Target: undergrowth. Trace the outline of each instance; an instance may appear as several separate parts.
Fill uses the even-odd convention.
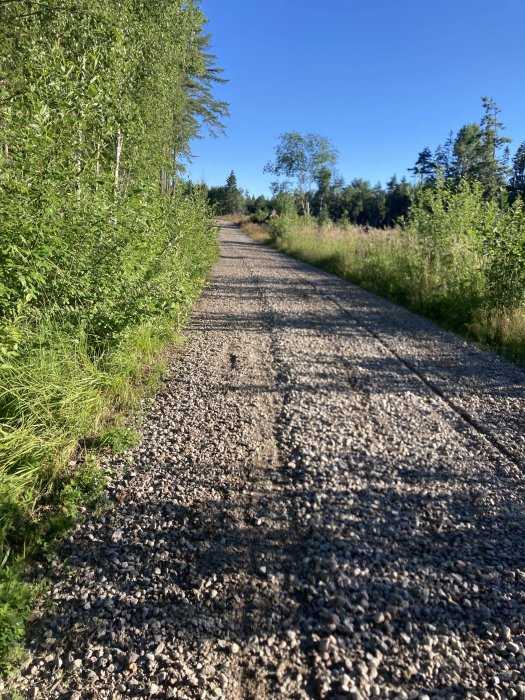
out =
[[[108,334],[103,345],[89,335],[89,319],[64,314],[61,322],[54,314],[23,326],[23,338],[0,377],[0,669],[7,671],[19,660],[21,652],[17,644],[23,636],[25,622],[38,592],[28,582],[29,563],[43,556],[53,541],[74,524],[86,510],[103,506],[104,475],[97,465],[97,456],[101,450],[123,451],[136,442],[138,437],[129,420],[140,406],[142,398],[154,391],[165,368],[163,349],[170,343],[181,341],[179,332],[192,302],[202,289],[209,269],[217,254],[217,238],[203,208],[194,205],[190,207],[183,203],[177,207],[177,247],[172,255],[163,257],[152,292],[158,307],[136,316],[117,333]],[[157,303],[162,294],[168,303]]]
[[[197,0],[158,0],[151,2],[96,0],[62,0],[58,3],[40,3],[36,11],[16,12],[13,2],[0,2],[0,328],[0,669],[12,665],[34,592],[25,582],[29,562],[46,552],[54,538],[76,521],[86,507],[99,507],[104,478],[95,462],[100,449],[122,450],[137,439],[127,419],[155,384],[162,370],[162,349],[175,338],[217,255],[217,238],[202,188],[184,186],[180,178],[191,140],[204,129],[220,134],[228,106],[214,97],[213,88],[223,82],[210,49],[205,19]]]

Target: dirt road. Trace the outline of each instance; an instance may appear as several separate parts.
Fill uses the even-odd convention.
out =
[[[128,458],[112,465],[113,512],[88,522],[62,545],[51,568],[53,609],[43,612],[30,631],[31,656],[12,688],[27,697],[51,699],[148,697],[200,699],[341,698],[525,698],[525,374],[515,367],[358,288],[254,243],[233,227],[223,227],[222,254],[210,286],[194,311],[186,355],[174,359],[171,375],[152,406],[140,446]]]

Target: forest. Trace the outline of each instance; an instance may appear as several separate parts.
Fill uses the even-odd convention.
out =
[[[392,175],[384,187],[381,183],[373,184],[361,178],[355,178],[347,185],[337,170],[338,151],[326,138],[314,133],[303,135],[296,132],[286,132],[279,137],[274,161],[267,164],[263,170],[278,177],[270,186],[274,197],[254,196],[239,188],[235,174],[231,172],[225,185],[207,188],[209,200],[219,214],[248,213],[263,221],[272,209],[279,211],[286,194],[293,200],[298,214],[311,215],[322,221],[342,222],[379,228],[393,227],[401,222],[422,189],[435,187],[440,180],[456,188],[462,180],[480,183],[485,199],[497,199],[511,203],[525,196],[525,141],[519,145],[512,158],[509,145],[512,141],[503,135],[504,125],[499,117],[500,109],[492,98],[482,97],[482,116],[479,123],[464,124],[456,133],[450,131],[445,141],[433,150],[429,147],[423,147],[410,171],[413,176],[412,181]]]
[[[73,523],[84,506],[101,502],[104,477],[96,465],[97,450],[126,448],[136,437],[125,417],[135,411],[162,371],[158,352],[175,338],[190,304],[202,288],[217,253],[216,234],[205,197],[199,192],[186,193],[179,183],[190,142],[203,128],[218,134],[229,108],[214,97],[213,88],[223,80],[210,51],[205,19],[198,2],[190,0],[120,0],[63,0],[59,3],[4,0],[0,4],[0,666],[5,669],[16,661],[17,645],[36,591],[23,581],[27,557],[42,557],[53,538]]]

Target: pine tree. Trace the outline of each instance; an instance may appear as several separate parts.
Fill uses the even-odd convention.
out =
[[[470,124],[465,124],[459,131],[453,143],[453,153],[449,176],[459,179],[463,178],[474,179],[479,179],[481,175],[482,159],[483,152],[482,145],[483,132],[479,124],[474,123]]]
[[[450,131],[444,145],[439,144],[434,154],[434,160],[436,168],[436,176],[447,179],[452,176],[452,166],[453,150],[454,136],[453,131]]]
[[[401,217],[404,217],[407,213],[413,198],[414,187],[409,184],[404,177],[399,182],[395,174],[387,183],[387,191],[385,201],[386,208],[385,221],[386,225],[395,225]]]
[[[419,153],[418,158],[413,168],[410,168],[409,171],[414,173],[414,175],[418,176],[420,183],[429,183],[435,180],[436,172],[436,161],[432,154],[430,148],[426,147]]]
[[[499,134],[504,128],[503,122],[499,121],[498,116],[501,111],[494,100],[488,97],[482,97],[482,104],[485,112],[480,125],[482,130],[480,168],[480,179],[483,184],[487,197],[491,199],[496,197],[505,185],[505,180],[508,173],[508,168],[499,156],[500,149],[507,144],[512,140]]]
[[[225,214],[240,214],[244,209],[244,197],[239,187],[238,189],[236,175],[232,169],[227,179],[225,190]]]
[[[510,184],[513,190],[519,193],[523,196],[525,196],[525,140],[518,148],[512,160],[512,174]]]

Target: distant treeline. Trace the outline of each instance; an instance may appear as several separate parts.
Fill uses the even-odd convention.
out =
[[[444,143],[437,146],[433,152],[428,146],[420,152],[414,165],[410,170],[416,178],[416,183],[394,176],[383,187],[381,183],[373,185],[367,180],[356,178],[347,185],[337,171],[337,151],[327,139],[317,134],[302,135],[295,132],[287,132],[280,136],[273,162],[267,164],[264,170],[280,178],[272,183],[273,197],[252,196],[238,188],[235,173],[231,173],[225,186],[208,188],[208,198],[218,214],[248,213],[261,222],[274,211],[280,215],[285,202],[289,205],[292,199],[298,213],[314,216],[322,221],[347,222],[363,226],[390,227],[404,219],[421,189],[435,186],[442,179],[450,185],[458,184],[463,180],[480,184],[486,199],[512,202],[525,193],[525,141],[520,145],[512,158],[509,146],[510,140],[502,135],[504,127],[499,118],[500,111],[493,99],[482,97],[483,114],[480,122],[463,125],[456,134],[452,130]]]

